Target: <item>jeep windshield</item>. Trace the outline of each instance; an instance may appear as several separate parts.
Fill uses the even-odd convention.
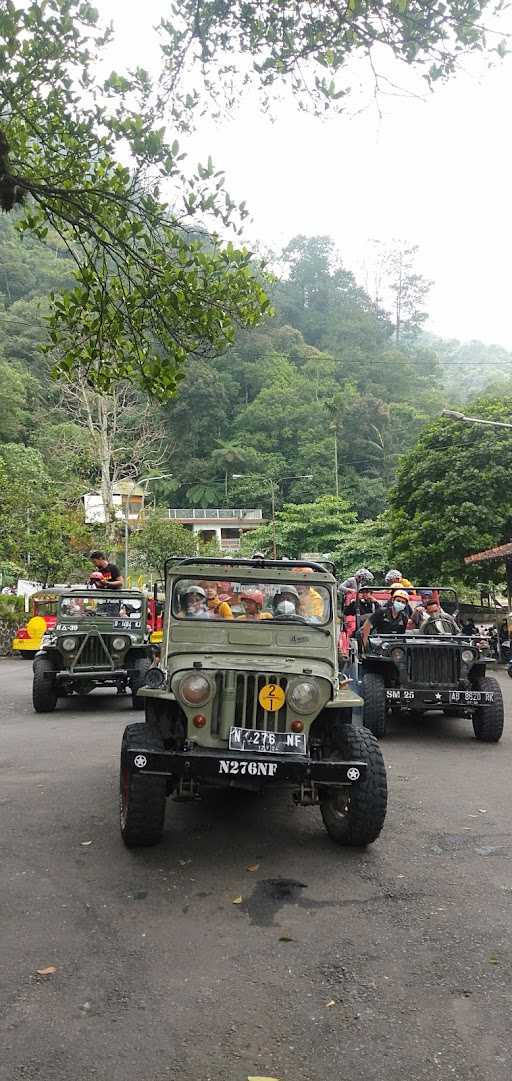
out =
[[[99,594],[65,595],[60,600],[59,614],[60,618],[69,619],[77,623],[94,618],[112,618],[124,622],[129,626],[140,626],[142,610],[142,601],[138,598],[123,598],[103,597]]]
[[[252,578],[223,581],[183,578],[174,582],[172,608],[174,618],[186,620],[235,620],[241,622],[273,621],[291,623],[325,625],[331,617],[331,604],[329,590],[319,583],[311,584],[299,581],[259,581]]]

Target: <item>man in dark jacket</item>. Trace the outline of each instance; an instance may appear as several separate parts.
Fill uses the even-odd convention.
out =
[[[385,635],[398,634],[405,634],[409,616],[409,598],[407,592],[402,589],[396,589],[390,599],[383,606],[378,608],[365,622],[362,628],[361,637],[363,648],[365,650],[371,633],[376,633]]]

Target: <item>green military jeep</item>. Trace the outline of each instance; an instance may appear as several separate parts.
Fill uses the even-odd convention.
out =
[[[164,628],[160,663],[149,670],[141,693],[146,701],[145,723],[129,725],[124,732],[121,754],[120,795],[121,834],[127,846],[153,845],[162,837],[167,795],[179,800],[196,799],[207,786],[261,791],[268,787],[291,788],[297,805],[318,805],[328,834],[339,844],[361,846],[376,840],[383,826],[387,799],[385,767],[377,741],[363,726],[352,723],[363,702],[339,675],[337,643],[336,582],[333,573],[317,563],[269,560],[174,558],[167,561]]]
[[[146,597],[140,591],[126,590],[92,590],[82,586],[59,591],[56,626],[43,636],[41,647],[33,662],[33,705],[36,712],[48,712],[54,709],[59,698],[74,694],[85,695],[98,686],[115,686],[121,694],[129,687],[131,691],[133,708],[142,709],[145,703],[138,693],[151,663],[152,651],[148,641]]]
[[[498,681],[487,673],[487,668],[493,664],[488,642],[481,640],[481,636],[467,636],[462,634],[456,621],[459,606],[456,591],[449,587],[429,586],[410,592],[411,621],[405,634],[371,634],[367,649],[360,658],[356,685],[364,699],[364,723],[378,739],[385,735],[388,715],[423,715],[428,712],[442,710],[445,715],[471,717],[475,737],[478,741],[493,743],[500,741],[504,724],[504,709],[502,693]],[[441,608],[436,614],[415,620],[415,615],[422,612],[425,594],[435,595]]]

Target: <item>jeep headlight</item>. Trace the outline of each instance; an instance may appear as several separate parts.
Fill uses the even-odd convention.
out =
[[[71,637],[65,637],[62,642],[62,646],[63,650],[69,652],[73,651],[76,647],[77,642],[75,638]]]
[[[115,637],[112,641],[112,648],[116,651],[121,651],[125,647],[126,643],[126,639],[122,637]]]
[[[187,705],[194,706],[204,705],[208,700],[211,694],[212,688],[210,682],[204,675],[197,673],[190,673],[182,678],[179,682],[176,690],[177,696],[183,700]]]
[[[402,660],[404,656],[404,652],[401,647],[394,647],[391,651],[391,655],[392,659],[398,663]]]
[[[302,681],[292,685],[288,692],[288,704],[293,711],[306,714],[314,712],[318,706],[320,697],[319,688],[317,684],[310,681]]]
[[[461,655],[462,659],[466,664],[470,664],[474,658],[474,652],[470,649],[463,649]]]

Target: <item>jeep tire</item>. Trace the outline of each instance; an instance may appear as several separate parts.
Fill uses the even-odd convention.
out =
[[[146,674],[152,663],[150,659],[146,657],[137,657],[134,662],[133,666],[134,670],[130,678],[130,687],[132,695],[132,708],[138,710],[144,709],[144,698],[138,694],[139,689],[143,686],[145,682]]]
[[[330,757],[367,761],[366,778],[356,784],[342,788],[332,788],[320,787],[320,809],[324,825],[331,839],[340,845],[363,847],[376,840],[382,829],[386,815],[387,801],[387,782],[385,764],[375,736],[365,728],[339,724],[334,739],[335,749],[331,750]]]
[[[495,678],[486,676],[478,679],[474,685],[474,689],[484,693],[493,691],[494,701],[485,705],[481,705],[476,708],[472,717],[474,733],[477,740],[485,742],[495,743],[499,741],[503,732],[504,720],[504,710],[502,694],[500,686]]]
[[[122,838],[127,847],[154,846],[162,837],[165,816],[167,781],[165,777],[145,775],[136,769],[129,769],[127,753],[130,749],[142,748],[148,751],[162,751],[164,747],[163,743],[156,733],[145,723],[136,723],[127,726],[123,734],[121,752],[120,775],[120,825]]]
[[[362,696],[364,700],[363,717],[363,725],[377,738],[384,737],[386,730],[386,690],[383,674],[368,671],[363,673],[362,684]]]
[[[56,706],[58,698],[55,666],[50,657],[43,656],[35,658],[33,666],[33,681],[32,698],[34,710],[38,713],[52,712]]]

